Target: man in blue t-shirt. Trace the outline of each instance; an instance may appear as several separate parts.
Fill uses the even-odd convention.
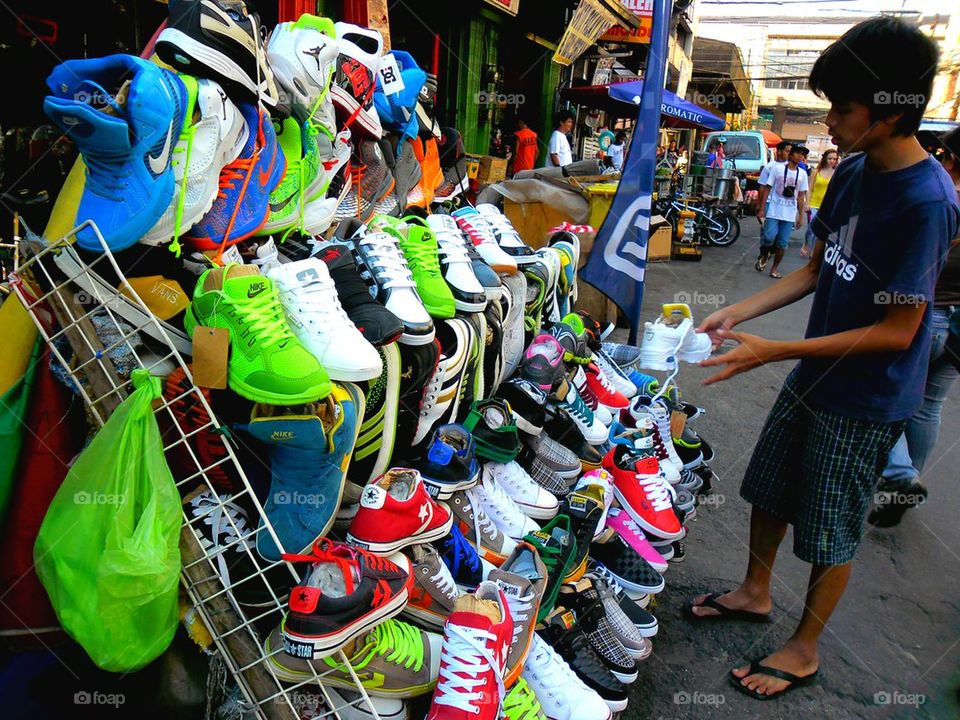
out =
[[[921,406],[930,342],[928,319],[935,284],[951,241],[960,227],[960,209],[950,177],[914,138],[930,94],[938,54],[935,44],[918,29],[890,16],[859,23],[825,51],[812,68],[809,86],[832,103],[826,121],[834,143],[843,153],[861,152],[838,166],[812,228],[818,240],[810,263],[765,290],[709,316],[700,327],[718,344],[728,339],[738,346],[701,364],[724,368],[706,382],[716,382],[771,362],[798,359],[768,417],[741,485],[741,496],[752,504],[749,557],[745,580],[735,591],[695,597],[688,608],[692,618],[765,620],[771,611],[771,570],[789,523],[794,527],[794,554],[812,566],[803,615],[795,632],[781,649],[731,673],[733,687],[762,700],[813,682],[819,667],[818,639],[847,585],[855,552],[862,536],[865,514],[889,452],[908,418]],[[815,294],[804,340],[774,341],[731,330],[734,326],[794,302],[811,293]]]

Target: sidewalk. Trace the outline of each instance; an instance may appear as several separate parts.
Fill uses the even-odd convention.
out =
[[[784,363],[754,370],[715,386],[702,387],[707,370],[684,364],[678,379],[686,398],[709,411],[695,426],[716,450],[715,469],[721,480],[691,523],[685,563],[671,565],[666,575],[667,587],[654,611],[661,622],[653,653],[634,687],[624,720],[690,718],[793,718],[805,716],[839,718],[889,717],[932,718],[960,717],[957,693],[960,686],[960,603],[955,592],[960,571],[960,524],[955,520],[960,495],[956,469],[960,464],[960,401],[955,390],[945,405],[940,439],[924,479],[931,491],[929,504],[909,513],[899,528],[869,532],[859,552],[848,589],[823,638],[819,683],[768,702],[755,701],[729,686],[728,669],[773,651],[789,636],[800,617],[809,567],[792,555],[792,532],[788,532],[775,569],[773,622],[767,626],[744,623],[691,623],[681,616],[682,606],[695,594],[734,588],[742,577],[747,553],[749,506],[738,497],[739,484],[764,420],[792,363]],[[665,302],[689,302],[697,322],[722,304],[734,302],[774,281],[754,270],[759,232],[753,216],[742,218],[743,235],[731,248],[705,248],[702,263],[674,262],[648,265],[643,317],[651,321]],[[772,339],[800,338],[805,330],[810,299],[739,328]],[[805,262],[799,255],[801,232],[796,232],[781,269],[784,275]]]

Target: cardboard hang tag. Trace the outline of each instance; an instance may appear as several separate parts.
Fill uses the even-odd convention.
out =
[[[683,434],[687,417],[685,413],[681,411],[673,410],[671,416],[671,434],[673,438],[679,438]]]
[[[193,357],[192,370],[195,384],[200,387],[215,389],[226,389],[227,385],[228,360],[229,352],[229,332],[222,328],[212,328],[199,326],[194,329],[193,340]]]

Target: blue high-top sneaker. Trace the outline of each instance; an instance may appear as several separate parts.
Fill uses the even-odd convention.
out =
[[[93,220],[112,251],[133,246],[158,221],[172,201],[175,183],[171,162],[174,148],[183,128],[187,94],[184,84],[175,74],[147,61],[128,55],[119,54],[97,59],[69,60],[56,67],[46,81],[52,95],[45,97],[44,111],[76,143],[86,165],[86,180],[77,215],[77,223]],[[103,249],[95,233],[88,227],[78,232],[77,243],[84,249],[98,251]]]
[[[342,497],[346,473],[357,437],[365,403],[362,391],[352,383],[335,383],[327,401],[318,407],[317,414],[271,416],[264,414],[274,406],[256,405],[251,423],[239,427],[270,447],[271,483],[264,509],[286,553],[305,553],[315,541],[326,534],[332,525]],[[267,560],[281,560],[281,553],[262,522],[257,537],[257,551]]]

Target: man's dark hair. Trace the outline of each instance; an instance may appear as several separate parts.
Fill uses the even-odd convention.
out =
[[[953,155],[960,158],[960,126],[940,136],[940,143]]]
[[[791,153],[798,153],[804,156],[804,158],[808,157],[810,150],[805,146],[801,145],[797,145],[792,148]]]
[[[616,133],[615,137],[615,141],[619,144],[626,140],[627,136],[625,132],[621,130]]]
[[[558,112],[557,115],[556,126],[558,127],[567,120],[571,120],[575,119],[574,113],[569,110],[565,109]]]
[[[794,144],[788,141],[782,140],[774,147],[778,151],[782,151],[789,147],[793,148],[792,147]]]
[[[516,118],[516,126],[522,129],[522,128],[526,128],[527,126],[526,122],[521,118]]]
[[[897,115],[901,115],[895,124],[893,134],[907,137],[917,131],[931,94],[938,63],[938,50],[934,42],[916,27],[896,18],[884,16],[871,19],[854,26],[822,53],[813,66],[809,79],[811,89],[835,105],[855,102],[868,106],[871,120],[878,121]]]

